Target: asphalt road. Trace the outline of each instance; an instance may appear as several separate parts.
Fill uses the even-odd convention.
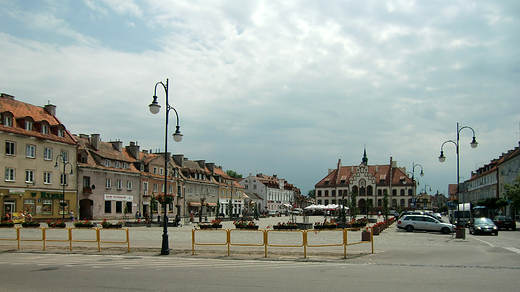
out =
[[[39,244],[25,246],[19,251],[2,247],[0,254],[0,291],[112,291],[117,290],[158,291],[270,291],[312,291],[333,290],[367,291],[388,290],[411,291],[490,291],[494,290],[517,291],[518,276],[520,271],[520,231],[500,231],[499,236],[476,236],[468,234],[465,240],[438,233],[415,232],[409,233],[396,229],[394,225],[375,238],[375,253],[371,254],[367,244],[349,246],[347,259],[341,257],[342,249],[336,247],[311,249],[308,257],[304,260],[301,248],[286,248],[263,257],[263,253],[250,252],[251,248],[228,255],[214,246],[198,247],[195,257],[189,253],[193,226],[169,228],[171,256],[158,256],[161,241],[162,229],[158,227],[139,227],[130,229],[132,252],[128,253],[104,250],[100,253],[92,250],[79,250],[72,253],[65,249],[55,248],[42,252]],[[274,224],[281,218],[271,218],[260,220],[261,229]],[[232,222],[224,222],[224,228],[232,228]],[[327,235],[322,232],[315,236]]]

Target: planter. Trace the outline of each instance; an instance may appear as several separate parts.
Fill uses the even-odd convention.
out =
[[[459,238],[464,238],[465,233],[465,229],[456,229],[455,235],[457,235],[454,237]]]
[[[293,225],[289,226],[273,226],[273,229],[276,230],[290,230],[297,229],[297,226],[292,226]]]
[[[259,228],[259,226],[249,226],[237,227],[236,225],[236,229],[249,230],[258,230]]]
[[[201,224],[200,229],[217,229],[222,228],[222,225],[220,224],[218,225],[202,225]]]
[[[373,227],[373,235],[379,235],[380,233],[380,228],[376,226],[377,227]]]
[[[59,225],[55,226],[48,226],[48,228],[66,228],[66,226],[64,225]]]
[[[115,229],[122,228],[122,225],[116,225],[113,224],[109,225],[103,226],[103,228],[108,229]]]
[[[77,228],[92,228],[95,226],[91,225],[77,225],[73,227]]]
[[[1,223],[0,228],[10,228],[14,227],[14,223],[10,224],[2,224]]]
[[[40,224],[28,224],[22,223],[22,227],[27,228],[39,228],[40,226]]]
[[[371,234],[368,232],[362,232],[362,236],[361,237],[362,241],[370,241]]]
[[[319,226],[314,226],[314,229],[317,230],[337,229],[338,225],[317,225]]]
[[[352,228],[358,228],[365,227],[366,225],[366,223],[353,223],[352,226]]]

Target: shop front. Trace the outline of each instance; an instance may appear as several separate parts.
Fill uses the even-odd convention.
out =
[[[30,214],[36,220],[53,219],[68,218],[71,211],[75,212],[77,201],[77,193],[65,191],[65,197],[62,191],[38,191],[22,189],[0,189],[0,195],[2,206],[1,214],[2,218],[6,218],[6,215],[14,213]]]

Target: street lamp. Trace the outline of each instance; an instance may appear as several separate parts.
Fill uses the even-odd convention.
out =
[[[201,195],[200,199],[201,203],[199,215],[199,222],[202,223],[203,211],[204,204],[205,200],[205,196],[202,192],[204,191],[202,189],[201,194]]]
[[[61,154],[56,157],[55,166],[56,167],[58,167],[58,161],[61,156],[60,162],[61,161],[63,165],[63,171],[61,175],[61,183],[63,187],[62,202],[61,200],[60,204],[62,208],[62,219],[65,220],[65,206],[67,205],[65,199],[65,187],[67,183],[66,176],[66,166],[69,165],[71,170],[70,171],[70,175],[73,176],[73,166],[70,162],[66,161],[66,156],[63,154]]]
[[[452,143],[455,145],[456,149],[456,154],[457,158],[456,163],[457,167],[456,172],[457,170],[457,199],[459,196],[460,173],[460,161],[459,148],[460,142],[459,144],[460,132],[464,129],[470,129],[473,133],[473,138],[471,143],[470,144],[472,148],[476,148],[478,146],[478,142],[476,140],[475,136],[475,132],[471,127],[467,126],[460,127],[458,122],[457,125],[457,134],[456,141],[450,140],[443,142],[441,146],[439,160],[442,164],[446,159],[443,152],[443,147],[447,142]],[[465,222],[464,203],[464,196],[462,196],[463,210],[463,218]],[[464,240],[465,238],[465,231],[464,233]]]
[[[170,106],[168,99],[168,86],[170,80],[166,79],[166,85],[161,81],[156,83],[154,91],[153,102],[149,105],[149,109],[152,114],[157,114],[160,110],[161,106],[158,104],[156,91],[159,84],[163,87],[165,92],[166,102],[165,135],[165,139],[164,137],[165,145],[164,160],[165,160],[164,183],[165,196],[167,192],[167,185],[168,177],[167,179],[168,167],[168,152],[167,148],[168,144],[168,133],[169,111],[172,110],[175,112],[177,120],[176,129],[173,138],[175,142],[180,142],[182,139],[182,135],[180,132],[179,117],[176,109]],[[164,214],[163,229],[162,242],[161,255],[169,255],[169,244],[168,240],[167,227],[168,219],[166,209],[166,203],[163,203],[163,209],[165,210]]]

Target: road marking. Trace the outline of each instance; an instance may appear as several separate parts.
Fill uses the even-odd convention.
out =
[[[490,246],[491,247],[496,247],[494,245],[488,242],[475,237],[472,237],[475,239]]]
[[[505,247],[503,248],[509,250],[518,254],[520,254],[520,249],[519,249],[512,247]]]

